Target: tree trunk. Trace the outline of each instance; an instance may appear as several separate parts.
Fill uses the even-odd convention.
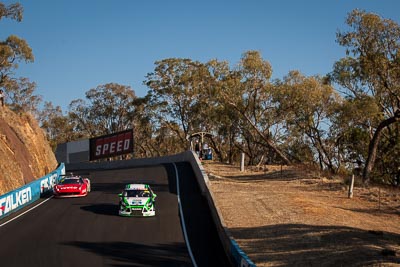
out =
[[[365,168],[364,167],[363,174],[363,183],[368,185],[370,178],[369,176],[374,166],[375,161],[378,147],[381,136],[384,129],[390,125],[400,120],[400,109],[396,111],[394,116],[387,119],[381,122],[375,132],[371,141],[370,140],[368,155]]]
[[[253,123],[245,114],[242,114],[251,125],[256,131],[259,135],[267,144],[283,161],[285,164],[290,165],[291,163],[291,162],[281,150],[270,140],[270,138],[265,136]]]
[[[228,103],[232,106],[246,119],[259,135],[267,144],[282,160],[285,164],[289,165],[292,163],[291,162],[286,156],[272,141],[269,137],[264,135],[257,127],[247,115],[242,111],[232,102],[228,101]]]
[[[220,162],[223,162],[222,154],[220,150],[218,148],[213,138],[210,138],[212,145],[210,146],[214,149],[215,153],[218,157]]]

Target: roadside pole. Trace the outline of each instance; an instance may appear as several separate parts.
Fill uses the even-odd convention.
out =
[[[244,172],[244,162],[245,154],[243,153],[241,153],[241,158],[240,171],[243,172]]]
[[[349,187],[348,198],[352,198],[353,196],[354,179],[354,177],[355,176],[353,173],[351,180],[350,186]]]

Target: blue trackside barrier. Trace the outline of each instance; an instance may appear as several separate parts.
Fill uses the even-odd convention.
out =
[[[60,163],[57,169],[41,178],[34,181],[10,192],[0,196],[0,220],[5,217],[22,208],[34,202],[51,191],[56,180],[60,175],[65,174],[65,167],[64,163]]]
[[[241,249],[235,240],[231,239],[231,244],[232,248],[231,249],[231,253],[233,257],[235,260],[236,266],[245,267],[256,267],[256,266],[250,259]]]

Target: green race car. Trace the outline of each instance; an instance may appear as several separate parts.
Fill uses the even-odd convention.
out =
[[[124,216],[155,216],[155,199],[157,195],[154,193],[148,184],[127,184],[123,192],[119,194],[119,215]]]

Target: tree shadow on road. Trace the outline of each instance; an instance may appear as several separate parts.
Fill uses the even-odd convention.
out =
[[[187,252],[187,249],[183,243],[160,244],[152,245],[148,245],[125,242],[84,242],[75,241],[64,243],[64,245],[76,247],[101,256],[105,258],[111,263],[107,266],[183,266],[192,266],[190,259]]]
[[[336,226],[317,226],[301,224],[283,224],[279,225],[275,225],[252,228],[235,228],[230,230],[234,237],[239,243],[241,247],[257,265],[266,264],[269,266],[373,266],[389,264],[400,264],[400,235],[394,233],[378,231],[368,231],[356,228]]]

